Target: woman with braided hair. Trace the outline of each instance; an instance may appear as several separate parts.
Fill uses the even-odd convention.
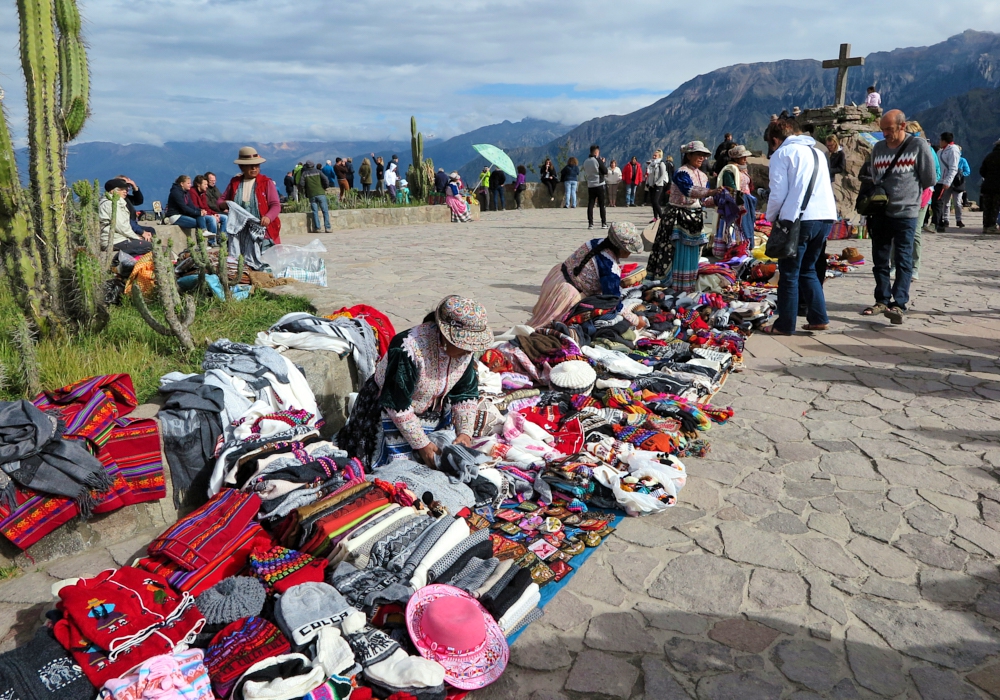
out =
[[[540,295],[528,324],[534,328],[541,328],[555,321],[562,321],[583,298],[598,295],[608,295],[621,296],[621,276],[620,261],[643,250],[641,235],[631,222],[610,223],[607,238],[596,238],[586,242],[565,261],[554,266],[543,282]],[[634,325],[639,322],[639,318],[631,318]]]

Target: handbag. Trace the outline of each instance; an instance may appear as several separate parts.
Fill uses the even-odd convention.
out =
[[[808,205],[815,185],[818,171],[818,156],[815,148],[810,148],[814,159],[814,171],[810,179],[809,185],[797,216],[794,221],[780,219],[773,223],[771,233],[765,247],[765,256],[774,259],[782,259],[796,256],[798,252],[801,217]]]
[[[884,187],[880,184],[882,179],[889,175],[899,160],[910,138],[909,135],[900,146],[895,156],[878,183],[873,180],[869,183],[863,181],[855,206],[856,211],[863,216],[873,216],[883,214],[888,205],[888,197]]]

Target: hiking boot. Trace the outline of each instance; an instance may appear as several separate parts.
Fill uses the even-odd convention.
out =
[[[956,226],[959,228],[965,228],[965,224],[962,222],[960,221],[956,223]]]

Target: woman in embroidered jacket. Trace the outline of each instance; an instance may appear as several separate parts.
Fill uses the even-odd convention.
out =
[[[713,196],[718,194],[720,189],[708,189],[708,176],[699,169],[711,152],[699,141],[692,141],[681,147],[683,162],[672,178],[668,207],[664,216],[661,220],[647,266],[647,279],[663,280],[664,285],[678,292],[693,292],[695,287],[701,250],[708,240],[703,231],[703,207],[714,207]]]
[[[631,253],[641,253],[643,249],[641,235],[632,222],[616,222],[610,224],[606,239],[593,239],[584,243],[564,262],[554,266],[543,282],[540,295],[528,325],[534,328],[541,328],[554,321],[562,321],[584,297],[599,295],[622,296],[620,260],[627,258]],[[639,325],[644,321],[624,309],[622,314],[634,325]]]
[[[478,375],[472,353],[486,350],[493,343],[493,334],[489,328],[485,309],[474,300],[452,295],[444,299],[423,323],[396,335],[391,342],[387,353],[378,363],[375,374],[365,385],[359,394],[348,423],[338,436],[338,446],[373,468],[396,459],[417,459],[432,466],[438,449],[427,437],[428,433],[452,426],[457,434],[456,444],[469,446],[479,398]]]

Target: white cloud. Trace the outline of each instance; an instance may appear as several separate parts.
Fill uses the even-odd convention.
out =
[[[494,1],[396,0],[388,4],[362,0],[167,0],[91,0],[81,2],[92,72],[92,116],[80,140],[155,143],[170,140],[296,140],[407,137],[410,114],[416,114],[423,131],[445,137],[492,122],[529,116],[573,123],[610,113],[628,113],[657,99],[655,95],[600,96],[600,90],[665,92],[694,76],[729,64],[782,59],[835,57],[840,41],[852,42],[854,55],[934,43],[969,28],[1000,30],[1000,2],[914,0],[901,11],[898,4],[848,0],[811,6],[766,0],[720,6],[661,0],[583,0],[570,4],[522,0]],[[0,3],[0,84],[6,91],[5,103],[16,137],[23,137],[25,116],[17,43],[17,20],[14,2]],[[495,97],[467,94],[471,88],[493,83],[576,84],[585,94],[527,98]]]

